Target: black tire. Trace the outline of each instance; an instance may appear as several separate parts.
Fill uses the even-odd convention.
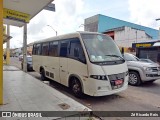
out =
[[[75,96],[79,98],[83,98],[83,94],[84,95],[82,91],[82,86],[78,78],[74,77],[72,77],[71,81],[71,85],[70,86],[72,91]]]
[[[45,72],[43,68],[40,73],[41,75],[41,79],[42,81],[46,80]]]
[[[27,68],[27,72],[30,72],[30,69]]]
[[[129,84],[135,86],[139,86],[142,82],[138,72],[133,71],[129,71]]]

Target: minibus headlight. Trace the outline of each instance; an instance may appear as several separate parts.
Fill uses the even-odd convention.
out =
[[[106,75],[90,75],[91,78],[101,80],[107,80],[107,79]]]

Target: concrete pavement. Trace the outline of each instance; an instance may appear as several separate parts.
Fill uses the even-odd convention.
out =
[[[35,78],[28,74],[13,66],[5,66],[3,67],[4,83],[4,105],[0,105],[0,111],[90,111],[90,109],[74,100],[69,97],[68,97],[55,89],[41,82]],[[51,120],[59,118],[57,117],[51,117],[53,118],[48,117],[38,118],[36,119],[39,120]],[[18,118],[18,120],[28,120],[33,119],[35,120],[36,118]],[[0,120],[13,120],[13,118],[7,118],[0,118]],[[84,119],[84,117],[80,118],[78,119]],[[75,119],[74,117],[71,119]],[[17,118],[14,118],[15,119],[17,120]]]

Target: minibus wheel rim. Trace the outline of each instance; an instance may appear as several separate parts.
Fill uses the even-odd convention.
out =
[[[74,78],[72,84],[72,90],[74,94],[79,96],[81,94],[82,90],[81,85],[78,79],[77,81],[77,78]]]

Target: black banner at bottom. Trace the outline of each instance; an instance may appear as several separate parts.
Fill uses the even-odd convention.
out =
[[[0,117],[96,117],[94,116],[101,117],[160,117],[160,111],[0,111]]]

